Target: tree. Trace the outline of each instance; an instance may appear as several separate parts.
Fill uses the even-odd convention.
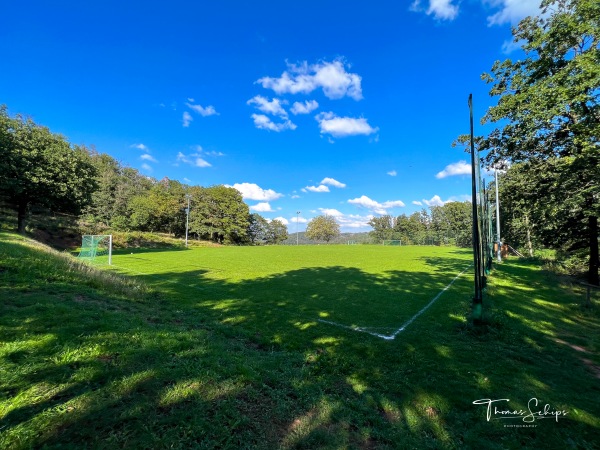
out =
[[[565,211],[579,211],[580,227],[586,231],[589,251],[588,282],[599,285],[598,220],[600,213],[600,157],[598,147],[600,138],[600,4],[597,0],[544,0],[542,4],[543,14],[539,17],[527,17],[513,30],[514,42],[523,42],[522,48],[526,56],[523,60],[495,62],[490,74],[484,74],[482,78],[492,86],[490,94],[499,97],[497,106],[491,107],[483,119],[484,123],[504,123],[481,142],[481,150],[491,150],[486,159],[490,163],[506,160],[514,162],[531,162],[534,166],[550,161],[560,184],[549,202],[544,195],[537,200],[551,210],[558,205]]]
[[[269,244],[278,244],[287,239],[288,237],[288,233],[287,226],[279,220],[275,219],[268,223],[266,237],[266,242]]]
[[[450,238],[453,238],[456,245],[462,247],[470,247],[472,244],[472,206],[470,202],[450,202],[440,206],[434,206],[430,207],[431,227],[432,234],[436,237],[436,241],[440,243],[444,243],[448,242]]]
[[[98,153],[92,150],[90,154],[97,174],[95,178],[97,188],[92,194],[91,203],[84,209],[83,214],[86,221],[92,224],[98,224],[102,227],[109,227],[117,229],[139,229],[140,223],[132,224],[130,218],[133,208],[131,203],[135,197],[146,197],[155,181],[142,175],[135,169],[128,167],[124,167],[110,155]],[[140,226],[146,227],[146,222]]]
[[[248,229],[247,233],[248,239],[251,244],[260,243],[266,241],[269,228],[269,224],[266,219],[257,213],[253,213],[249,215],[248,224]]]
[[[424,244],[428,229],[429,218],[427,213],[424,209],[423,211],[414,213],[409,216],[402,214],[395,219],[394,230],[399,238],[406,244]]]
[[[308,223],[306,231],[306,236],[312,240],[322,240],[328,243],[333,238],[339,236],[340,232],[339,226],[334,217],[327,215],[317,216]]]
[[[388,215],[384,215],[379,217],[372,217],[368,223],[373,229],[370,234],[376,242],[380,242],[386,240],[394,239],[394,220],[392,216]]]
[[[37,125],[31,120],[18,115],[12,119],[8,114],[6,106],[0,106],[0,192],[17,211],[18,223],[18,232],[24,232],[27,213],[30,207],[34,205],[48,208],[54,211],[68,213],[79,213],[84,206],[90,202],[91,195],[96,186],[95,181],[96,172],[88,152],[84,147],[71,146],[63,136],[51,132],[48,128]]]
[[[234,188],[219,185],[208,187],[202,187],[196,186],[189,189],[194,207],[191,208],[189,230],[200,237],[221,243],[241,243],[246,239],[248,228],[249,208],[243,201],[242,194]]]

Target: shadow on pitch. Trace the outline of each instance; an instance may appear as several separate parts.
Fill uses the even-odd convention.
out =
[[[584,448],[598,437],[598,427],[575,418],[559,424],[543,422],[537,430],[503,428],[499,422],[486,422],[485,413],[471,402],[479,398],[512,398],[519,409],[533,396],[557,406],[586,412],[586,419],[600,414],[591,394],[597,385],[588,378],[578,350],[552,340],[553,336],[533,322],[548,322],[556,333],[577,334],[581,325],[562,322],[563,314],[552,306],[555,287],[539,279],[531,266],[505,264],[498,273],[513,280],[515,284],[493,294],[497,309],[509,312],[484,334],[474,334],[461,321],[469,311],[471,278],[460,279],[399,338],[389,341],[319,323],[316,318],[336,316],[357,324],[374,317],[380,322],[410,314],[445,286],[466,264],[462,259],[442,264],[434,259],[426,262],[440,269],[427,273],[394,271],[376,276],[354,268],[332,267],[301,269],[253,280],[234,283],[211,279],[206,272],[198,270],[142,277],[162,293],[139,303],[92,289],[82,292],[79,286],[52,294],[33,283],[27,290],[8,281],[13,267],[3,263],[0,284],[3,296],[0,337],[5,345],[0,363],[6,375],[0,380],[3,398],[15,401],[0,421],[3,440],[26,428],[32,431],[17,442],[24,447],[165,448],[169,446],[219,448],[477,448],[481,436],[499,436],[499,442],[518,442],[520,447],[555,447],[575,437]],[[569,380],[552,367],[569,366]],[[567,383],[577,383],[578,391],[567,389]]]

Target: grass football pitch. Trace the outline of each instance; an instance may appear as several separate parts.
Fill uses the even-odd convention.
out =
[[[18,235],[0,232],[0,448],[191,449],[448,449],[597,448],[600,441],[600,408],[598,403],[600,310],[582,306],[583,291],[542,268],[538,261],[512,258],[495,265],[484,299],[485,324],[477,328],[469,323],[473,280],[470,252],[455,248],[358,246],[225,247],[182,250],[139,249],[115,252],[112,266],[92,267]],[[480,399],[499,399],[500,414],[481,405]],[[536,410],[533,424],[524,413],[508,419],[502,412]]]
[[[286,344],[325,333],[330,337],[347,337],[352,331],[391,338],[408,321],[414,327],[418,327],[420,314],[447,314],[454,309],[453,305],[468,297],[470,290],[470,272],[459,275],[471,266],[472,256],[470,251],[454,248],[419,246],[394,247],[369,245],[350,246],[338,245],[317,246],[287,246],[196,248],[185,250],[117,252],[113,258],[114,269],[128,275],[138,277],[168,293],[170,298],[197,309],[199,313],[260,335],[277,343]],[[440,300],[440,308],[426,308],[433,299]],[[437,296],[452,283],[446,292]]]

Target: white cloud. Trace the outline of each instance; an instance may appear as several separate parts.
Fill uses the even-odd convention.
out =
[[[405,205],[402,201],[398,200],[392,201],[387,201],[383,203],[380,203],[364,195],[358,198],[348,200],[348,203],[357,205],[373,211],[378,214],[387,214],[387,210],[393,208],[400,207],[404,207]]]
[[[178,152],[176,159],[177,162],[180,162],[194,166],[203,168],[207,167],[211,167],[211,164],[202,158],[196,156],[195,154],[191,155],[186,155],[181,152]]]
[[[346,184],[340,182],[332,178],[326,177],[319,183],[322,185],[326,185],[333,186],[339,188],[345,188],[346,186]]]
[[[199,157],[195,159],[194,164],[195,166],[204,168],[205,167],[211,167],[211,164],[205,160]]]
[[[353,215],[344,215],[336,218],[336,220],[340,225],[343,230],[348,228],[355,229],[366,228],[370,227],[368,222],[375,216],[371,215],[364,216],[358,215]]]
[[[420,201],[412,201],[413,206],[414,205],[421,206],[424,204]]]
[[[272,220],[277,220],[281,222],[285,225],[289,225],[289,221],[285,218],[283,217],[277,217]]]
[[[444,202],[438,195],[434,195],[430,200],[423,199],[423,203],[428,206],[443,206],[445,203],[449,203],[448,202]]]
[[[257,205],[250,206],[250,210],[256,211],[259,212],[271,212],[275,211],[271,208],[271,205],[267,202],[263,202],[256,204]]]
[[[396,170],[392,170],[388,172],[387,171],[387,175],[394,177],[397,175],[397,171]]]
[[[140,157],[140,159],[156,163],[158,162],[156,159],[149,154],[142,154]]]
[[[142,169],[148,172],[152,172],[153,170],[151,166],[145,163],[144,162],[141,166]]]
[[[354,230],[362,228],[368,228],[369,226],[368,222],[374,216],[370,214],[368,215],[359,215],[345,214],[335,209],[319,208],[319,212],[333,217],[343,230],[346,229],[352,229]]]
[[[226,186],[228,187],[232,187],[238,190],[242,195],[244,199],[260,201],[266,201],[266,202],[275,200],[283,196],[283,194],[278,193],[271,189],[263,189],[256,184],[244,182],[245,183],[237,183],[232,186]]]
[[[277,78],[267,77],[260,78],[257,82],[267,89],[271,89],[279,94],[289,93],[293,94],[302,93],[307,94],[321,87],[325,96],[331,99],[339,99],[347,96],[357,100],[362,100],[361,77],[354,73],[350,73],[346,71],[347,64],[341,59],[337,59],[331,62],[324,62],[310,65],[305,61],[297,65],[287,63],[288,70],[282,73],[281,77]]]
[[[317,101],[313,100],[307,101],[303,103],[298,102],[294,102],[290,110],[294,115],[303,114],[307,114],[318,108],[319,105]]]
[[[453,4],[453,0],[429,0],[427,9],[421,6],[421,0],[416,0],[410,5],[410,10],[416,12],[425,11],[427,15],[433,15],[435,19],[442,20],[454,20],[457,16],[459,12],[459,7]]]
[[[148,152],[150,151],[148,147],[142,143],[138,143],[140,144],[134,144],[129,147],[131,148],[135,148],[143,151]]]
[[[339,211],[335,209],[321,208],[319,208],[319,211],[323,214],[334,217],[336,217],[336,218],[344,216],[344,214]]]
[[[182,119],[183,123],[183,127],[189,127],[190,123],[193,121],[193,117],[186,111],[184,111],[183,114]]]
[[[200,154],[202,154],[208,156],[225,156],[225,154],[219,151],[205,151],[201,145],[196,145],[191,147],[192,149],[196,151],[197,152],[191,155],[194,156],[200,156]]]
[[[301,190],[304,192],[310,191],[311,192],[317,192],[321,193],[326,192],[330,192],[328,186],[322,184],[318,186],[307,186]]]
[[[505,23],[509,23],[512,25],[516,25],[519,21],[528,16],[540,15],[540,0],[484,0],[484,3],[488,3],[493,7],[498,7],[502,9],[488,18],[488,23],[490,26],[495,25],[501,25]]]
[[[445,169],[436,174],[436,178],[441,179],[449,176],[464,175],[471,175],[471,165],[463,160],[458,162],[447,165]]]
[[[215,115],[219,115],[219,114],[212,105],[210,105],[206,107],[202,107],[201,105],[197,105],[189,103],[185,103],[190,109],[204,117]]]
[[[295,194],[291,196],[292,199],[296,199],[301,198],[300,195]]]
[[[287,118],[288,114],[282,106],[282,104],[287,104],[287,101],[274,98],[270,101],[266,98],[258,95],[247,101],[247,104],[250,105],[254,104],[257,109],[267,114],[278,116],[283,118]]]
[[[252,118],[254,121],[254,125],[259,129],[264,129],[277,132],[280,132],[287,129],[294,130],[298,127],[289,120],[282,123],[275,123],[270,120],[267,116],[260,114],[252,114]]]
[[[382,204],[384,208],[388,209],[389,208],[401,207],[405,207],[405,203],[399,200],[395,200],[397,201],[387,201]]]
[[[307,223],[308,221],[308,219],[301,217],[292,217],[290,220],[290,222],[297,223]]]
[[[507,40],[509,41],[504,41],[501,48],[502,53],[507,55],[523,47],[524,41],[522,40],[516,42],[512,40]]]
[[[329,134],[334,137],[344,137],[358,135],[369,135],[377,132],[380,128],[374,128],[370,126],[365,118],[337,117],[332,111],[327,113],[321,113],[314,117],[319,123],[321,134]]]
[[[462,202],[469,201],[469,203],[472,199],[472,196],[469,194],[462,194],[464,195],[453,196],[449,197],[447,201],[444,203],[457,202]]]

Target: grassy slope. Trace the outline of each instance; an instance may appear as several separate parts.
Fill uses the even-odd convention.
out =
[[[139,448],[464,448],[592,448],[600,439],[598,312],[579,309],[580,297],[562,289],[556,279],[533,264],[514,260],[500,265],[492,279],[488,299],[492,302],[491,325],[477,332],[465,324],[471,288],[465,276],[395,341],[385,341],[307,321],[281,325],[283,293],[300,281],[311,294],[327,299],[333,286],[352,278],[345,293],[351,298],[354,290],[379,292],[384,299],[404,277],[391,272],[383,277],[358,269],[308,267],[302,272],[289,270],[256,279],[249,269],[214,281],[198,267],[198,288],[194,296],[184,297],[179,283],[162,283],[164,277],[140,276],[152,290],[134,280],[122,281],[106,274],[82,273],[67,259],[31,246],[13,235],[0,235],[0,448],[58,447]],[[471,403],[478,398],[511,398],[511,406],[525,408],[531,396],[569,413],[563,421],[539,420],[536,428],[504,428],[501,421],[486,422],[484,409]],[[403,295],[418,294],[422,288],[417,283],[400,285]],[[432,288],[456,268],[450,265],[438,279],[428,271]],[[261,299],[272,303],[255,318],[251,314]]]

